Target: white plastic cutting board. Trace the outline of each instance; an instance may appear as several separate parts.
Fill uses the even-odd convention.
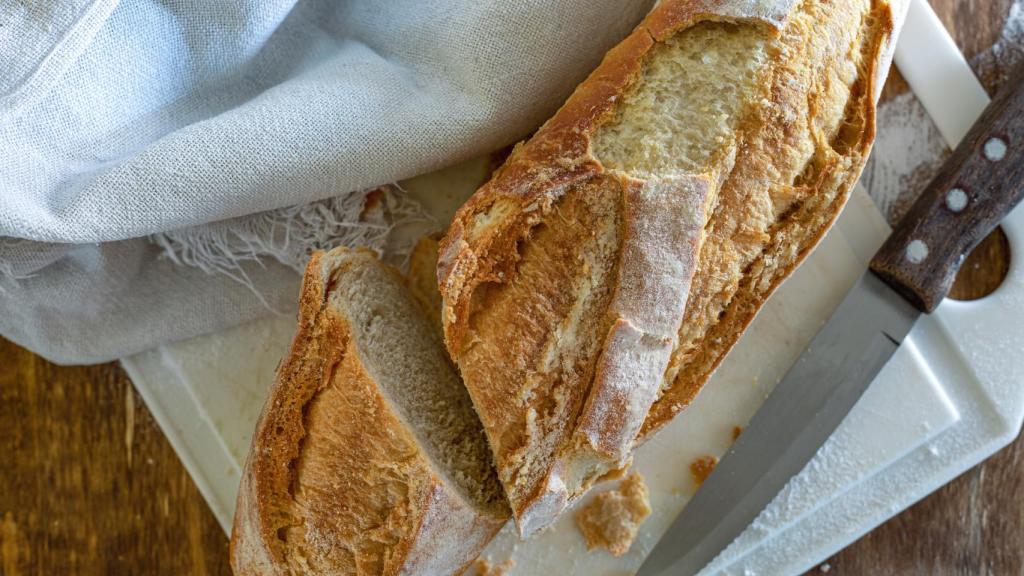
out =
[[[704,573],[787,574],[807,569],[1011,441],[1020,428],[1024,404],[1024,267],[1014,258],[1004,284],[989,297],[973,303],[944,302],[933,316],[923,319],[827,444],[761,515]],[[551,530],[522,543],[508,526],[484,553],[495,563],[514,559],[513,574],[631,574],[695,490],[688,466],[697,457],[723,454],[731,441],[733,426],[744,425],[862,270],[888,230],[866,193],[858,189],[836,226],[810,258],[773,296],[695,402],[660,434],[637,451],[635,465],[650,485],[653,512],[628,555],[616,559],[602,551],[587,552],[569,513]],[[133,381],[223,526],[229,530],[241,467],[267,386],[293,332],[294,317],[272,318],[145,352],[123,361]],[[480,160],[405,183],[443,223],[483,176],[485,163]],[[1024,208],[1018,208],[1003,224],[1013,252],[1024,254]],[[410,229],[403,232],[408,237],[423,231]]]

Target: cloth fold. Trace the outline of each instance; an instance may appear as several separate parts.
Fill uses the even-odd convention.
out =
[[[0,333],[57,362],[101,362],[173,340],[224,328],[277,310],[292,310],[298,262],[311,249],[342,243],[384,248],[386,234],[364,232],[392,227],[396,214],[383,213],[360,223],[361,210],[340,211],[351,234],[309,234],[310,222],[268,214],[314,214],[304,206],[325,200],[335,207],[360,205],[376,187],[439,168],[513,142],[539,125],[651,6],[651,0],[400,1],[256,0],[141,0],[119,3],[115,0],[15,0],[0,4],[0,277]],[[181,257],[211,248],[223,251],[204,260]],[[197,266],[224,257],[228,266]],[[296,241],[281,251],[279,234]],[[306,226],[293,235],[287,226]]]

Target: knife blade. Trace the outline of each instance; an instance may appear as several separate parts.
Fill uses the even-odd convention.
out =
[[[963,258],[1024,198],[1024,66],[1011,78],[962,140],[956,150],[870,262],[869,267],[808,346],[641,566],[638,576],[696,574],[747,527],[792,477],[801,471],[844,418],[911,329],[919,314],[932,312],[949,291]]]
[[[639,571],[639,575],[694,574],[709,562],[751,522],[795,473],[802,469],[843,418],[908,333],[920,312],[890,290],[881,280],[869,273],[860,278],[822,329],[754,416],[747,427],[656,546]]]

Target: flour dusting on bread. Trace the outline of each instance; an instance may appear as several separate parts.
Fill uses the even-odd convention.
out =
[[[460,369],[485,428],[520,533],[529,534],[545,527],[602,475],[621,466],[634,446],[686,406],[774,288],[810,250],[839,213],[872,142],[876,73],[893,23],[888,4],[881,0],[727,1],[664,1],[616,48],[530,141],[517,146],[503,167],[460,210],[442,243],[438,265],[446,345]]]

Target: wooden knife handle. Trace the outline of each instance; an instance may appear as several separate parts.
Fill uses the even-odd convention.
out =
[[[1024,196],[1024,66],[1020,66],[987,108],[871,261],[869,269],[923,312],[932,312],[947,294],[966,255],[997,226]]]

